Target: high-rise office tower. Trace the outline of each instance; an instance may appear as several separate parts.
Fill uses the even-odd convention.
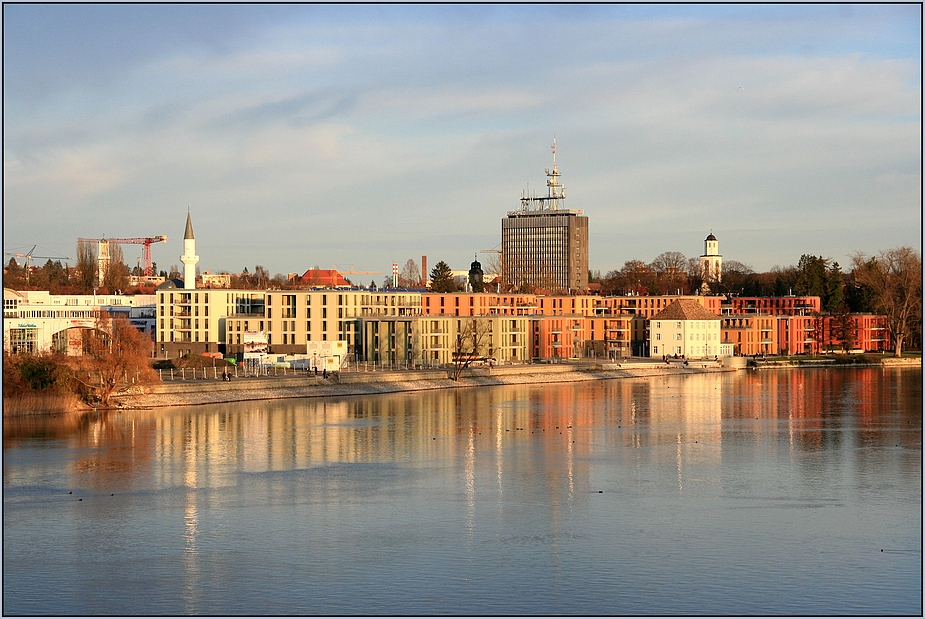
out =
[[[545,170],[548,190],[546,196],[530,196],[525,192],[521,198],[521,208],[507,213],[507,217],[502,220],[502,279],[506,285],[521,289],[526,285],[551,292],[575,292],[588,290],[588,217],[583,215],[581,210],[569,210],[564,207],[565,193],[556,164],[556,147],[555,140],[552,146],[553,168]]]

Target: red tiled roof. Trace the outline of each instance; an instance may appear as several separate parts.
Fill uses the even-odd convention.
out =
[[[312,286],[325,286],[329,287],[346,286],[352,286],[338,271],[331,269],[309,269],[300,278],[301,283]]]
[[[693,299],[679,299],[674,301],[668,306],[660,312],[653,316],[651,320],[721,320],[721,317],[708,311],[697,301]]]

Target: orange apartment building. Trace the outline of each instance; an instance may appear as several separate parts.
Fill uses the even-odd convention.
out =
[[[837,317],[818,315],[814,316],[794,316],[778,317],[778,336],[781,354],[820,354],[830,350],[842,350],[842,340],[836,337],[835,321]],[[892,348],[886,316],[868,314],[855,314],[851,316],[853,324],[853,343],[850,350],[869,352],[884,352]]]
[[[611,358],[648,355],[648,320],[678,299],[693,299],[711,313],[724,318],[721,324],[722,342],[731,344],[737,355],[774,354],[820,354],[830,348],[839,348],[841,343],[832,339],[832,317],[819,315],[821,304],[819,296],[758,297],[736,297],[685,295],[600,297],[595,295],[552,295],[477,293],[422,293],[421,298],[421,314],[432,316],[464,316],[497,315],[526,316],[531,317],[531,356],[535,358],[572,358],[579,354],[584,357]],[[855,315],[854,349],[869,351],[886,350],[891,346],[884,316]]]
[[[721,323],[721,341],[725,344],[731,344],[735,355],[741,356],[764,355],[775,355],[779,353],[778,340],[778,317],[766,315],[735,314],[731,315],[723,315]]]
[[[821,301],[819,296],[787,296],[783,297],[732,297],[728,299],[722,299],[721,313],[738,314],[761,314],[779,316],[798,316],[821,312]]]

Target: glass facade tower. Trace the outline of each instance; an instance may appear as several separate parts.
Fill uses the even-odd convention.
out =
[[[510,211],[502,222],[502,278],[505,284],[521,290],[526,285],[551,292],[570,293],[588,290],[588,219],[581,211],[562,208],[565,198],[564,187],[560,184],[555,155],[557,146],[553,145],[553,169],[546,169],[548,191],[546,196],[535,197],[524,194],[521,198],[521,209]]]

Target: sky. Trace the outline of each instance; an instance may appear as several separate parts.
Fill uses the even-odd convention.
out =
[[[354,281],[382,280],[395,263],[443,260],[460,271],[500,246],[501,222],[526,190],[543,195],[553,139],[567,206],[588,215],[590,267],[603,273],[670,251],[698,257],[712,231],[725,260],[739,261],[759,272],[796,264],[802,254],[820,255],[850,266],[851,255],[909,245],[922,250],[922,17],[920,5],[261,5],[5,4],[3,8],[3,240],[6,253],[74,257],[77,238],[169,236],[151,249],[159,270],[179,264],[187,212],[191,213],[200,270],[236,272],[262,264],[272,276],[318,267],[383,273],[354,276]],[[129,267],[141,256],[141,245],[122,246]]]

